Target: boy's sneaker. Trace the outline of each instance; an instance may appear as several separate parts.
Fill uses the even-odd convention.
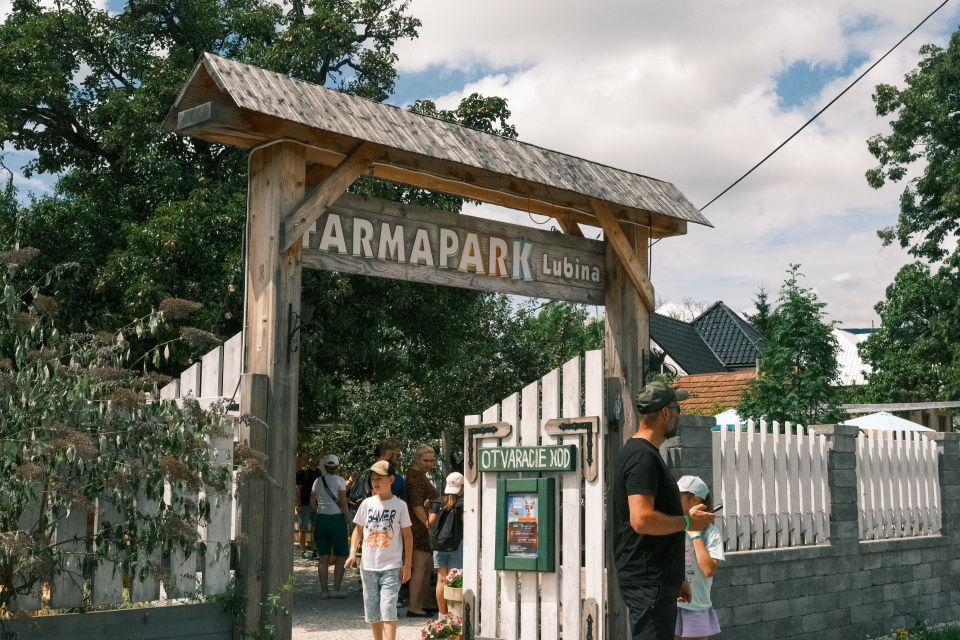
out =
[[[310,556],[312,560],[313,559],[319,559],[319,555],[317,551],[313,551]]]
[[[330,598],[331,596],[329,592],[325,591],[320,593],[320,598],[321,600],[325,600]]]
[[[301,554],[302,559],[310,559],[315,556],[308,551],[306,551]]]
[[[335,599],[344,599],[347,597],[345,592],[336,590],[330,593],[330,597],[331,597]]]

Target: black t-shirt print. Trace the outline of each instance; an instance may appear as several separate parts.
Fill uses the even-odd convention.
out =
[[[631,528],[628,495],[654,496],[654,509],[667,515],[684,516],[677,484],[658,451],[649,441],[641,438],[631,438],[624,445],[617,462],[613,488],[614,548],[619,583],[624,586],[662,584],[680,584],[684,579],[684,532],[660,536],[638,534]]]

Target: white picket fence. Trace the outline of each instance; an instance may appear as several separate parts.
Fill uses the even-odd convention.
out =
[[[937,442],[917,432],[861,430],[856,442],[860,540],[867,540],[938,534],[941,528],[940,496]]]
[[[750,422],[728,429],[726,424],[713,433],[713,501],[724,505],[717,518],[728,551],[777,548],[826,543],[830,536],[829,523],[830,502],[827,480],[826,440],[824,436],[806,432],[802,425]]]
[[[195,552],[188,557],[182,552],[171,553],[169,573],[172,582],[168,591],[149,576],[143,581],[133,578],[130,582],[130,602],[143,602],[192,596],[197,590],[198,580],[202,580],[202,593],[207,596],[224,594],[230,578],[231,541],[234,537],[235,497],[231,473],[225,493],[210,496],[210,523],[198,526],[199,542],[205,543],[207,550],[204,558]],[[53,530],[53,542],[68,553],[65,566],[56,572],[50,591],[49,606],[54,609],[81,607],[84,603],[84,583],[91,580],[91,601],[94,606],[123,603],[123,584],[125,576],[121,568],[111,561],[100,564],[93,575],[84,575],[80,569],[88,537],[108,524],[114,527],[123,521],[108,493],[96,500],[98,511],[94,518],[92,530],[88,530],[88,514],[76,509],[57,522]],[[233,465],[234,437],[228,431],[225,437],[210,438],[209,454],[213,465]],[[16,601],[17,608],[28,611],[39,610],[42,604],[39,585],[32,593],[19,596]],[[39,519],[41,507],[37,504],[24,510],[19,520],[20,527],[29,531]],[[160,502],[140,494],[136,503],[138,512],[147,515],[159,513]],[[140,552],[139,560],[161,564],[163,559],[159,548],[150,555]],[[171,487],[165,482],[164,501],[168,505],[171,500]],[[204,496],[196,494],[188,497],[195,500]]]
[[[232,337],[222,345],[212,350],[182,372],[180,378],[171,382],[160,390],[160,398],[180,401],[189,395],[197,398],[203,408],[208,408],[213,402],[232,398],[234,403],[238,405],[240,401],[239,385],[242,369],[243,332]]]
[[[557,640],[561,634],[565,638],[588,637],[603,640],[604,584],[604,509],[603,472],[604,428],[597,429],[592,452],[598,467],[595,479],[582,479],[585,452],[579,435],[553,436],[544,431],[544,425],[550,418],[598,416],[603,426],[603,351],[586,352],[582,373],[580,356],[486,410],[482,416],[466,416],[465,425],[503,421],[512,425],[509,435],[501,439],[477,439],[480,447],[512,447],[577,443],[579,458],[575,471],[556,473],[560,539],[556,547],[556,573],[539,573],[495,570],[496,526],[496,482],[499,477],[520,477],[515,474],[480,473],[465,487],[464,566],[464,612],[477,636],[507,640]],[[468,614],[468,592],[475,594],[475,601]]]

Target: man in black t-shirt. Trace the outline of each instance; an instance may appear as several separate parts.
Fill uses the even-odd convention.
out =
[[[695,506],[688,515],[684,513],[677,484],[659,452],[659,446],[677,433],[681,409],[679,402],[690,397],[687,392],[673,389],[661,382],[651,382],[637,395],[636,403],[641,419],[637,433],[625,443],[618,459],[612,493],[616,568],[621,593],[629,609],[632,640],[673,640],[678,600],[689,602],[690,588],[684,580],[684,530],[701,530],[716,517],[701,505]]]

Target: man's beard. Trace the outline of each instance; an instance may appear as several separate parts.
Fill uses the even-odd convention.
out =
[[[664,439],[670,439],[676,436],[680,430],[679,417],[678,415],[672,422],[668,428],[664,433]]]

